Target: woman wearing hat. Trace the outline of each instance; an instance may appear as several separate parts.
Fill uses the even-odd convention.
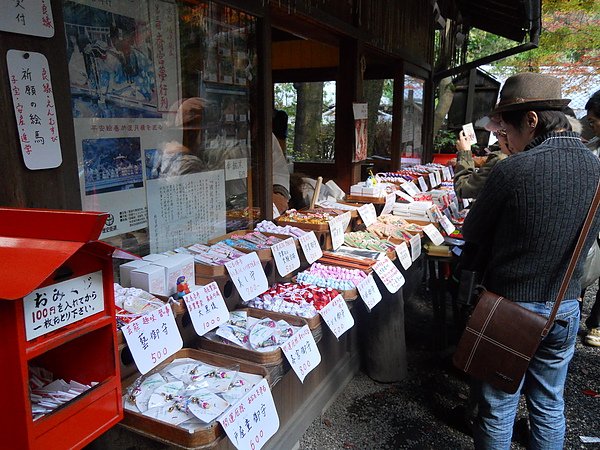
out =
[[[508,78],[500,94],[500,100],[493,114],[500,114],[502,127],[506,132],[510,149],[519,153],[496,164],[465,221],[463,229],[464,239],[489,254],[483,282],[487,289],[539,314],[549,316],[563,276],[600,178],[600,162],[582,143],[578,134],[573,132],[562,110],[570,101],[561,98],[560,81],[552,76],[535,73],[523,73]],[[579,322],[578,298],[583,264],[583,257],[577,265],[553,327],[531,360],[520,390],[526,397],[531,429],[530,449],[562,449],[565,430],[563,391],[569,363],[573,355]],[[478,402],[479,411],[474,430],[475,446],[481,449],[509,449],[520,393],[508,394],[483,383],[479,387]],[[595,220],[582,254],[586,255],[593,239],[600,230],[600,221]]]

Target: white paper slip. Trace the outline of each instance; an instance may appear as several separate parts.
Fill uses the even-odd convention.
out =
[[[445,181],[451,181],[452,177],[451,178],[450,172],[448,167],[443,167],[442,170],[443,177]]]
[[[472,145],[477,144],[477,139],[475,131],[472,123],[468,123],[463,125],[462,128],[467,138],[468,142]]]
[[[365,278],[364,278],[357,284],[357,288],[360,296],[369,310],[369,311],[373,309],[382,299],[382,295],[377,286],[374,279],[372,274],[370,274]]]
[[[307,262],[311,264],[323,256],[322,250],[314,232],[315,231],[311,231],[306,233],[298,238]]]
[[[440,245],[444,242],[444,238],[438,230],[433,224],[430,224],[423,227],[423,230],[428,237],[430,238],[434,245]]]
[[[429,178],[432,188],[437,186],[438,184],[437,179],[434,172],[430,172],[428,176],[429,176]]]
[[[411,257],[412,261],[414,261],[420,256],[421,252],[421,238],[419,234],[416,234],[411,237],[409,241],[411,253]]]
[[[418,182],[422,192],[427,192],[429,189],[423,177],[419,177],[418,180]]]
[[[343,244],[344,240],[344,232],[345,228],[344,225],[344,221],[342,217],[344,215],[340,215],[335,217],[328,222],[329,225],[333,249],[335,250]]]
[[[288,275],[300,267],[300,259],[296,248],[296,244],[294,239],[291,237],[271,246],[272,252],[278,272],[282,276]]]
[[[178,351],[183,347],[183,342],[179,330],[175,321],[174,314],[169,304],[165,304],[164,306],[148,313],[126,325],[122,328],[123,334],[131,352],[134,360],[139,371],[144,374]]]
[[[456,229],[455,227],[448,218],[447,216],[443,215],[440,218],[440,224],[444,230],[448,235],[451,235]]]
[[[406,270],[412,265],[412,258],[407,245],[404,241],[402,243],[396,246],[395,248],[397,256],[398,257],[403,268]]]
[[[264,270],[256,253],[253,252],[236,259],[225,264],[231,279],[236,287],[242,299],[247,301],[261,294],[267,290],[269,286]]]
[[[226,322],[229,317],[229,312],[223,297],[216,282],[213,282],[205,286],[201,286],[189,294],[186,294],[183,298],[190,316],[195,331],[200,336]]]
[[[405,283],[405,279],[401,273],[387,256],[383,256],[372,268],[379,277],[390,293],[396,293]]]
[[[389,214],[392,212],[394,205],[396,201],[396,195],[395,193],[391,193],[386,195],[385,205],[384,206],[380,215]]]
[[[308,325],[304,325],[301,329],[294,333],[281,347],[288,361],[300,380],[302,382],[311,371],[318,366],[321,361],[321,356],[313,336]]]
[[[374,206],[371,202],[363,205],[358,208],[358,212],[366,227],[368,227],[373,224],[377,221],[377,214]]]
[[[338,338],[354,325],[354,320],[345,301],[341,295],[338,295],[323,308],[319,312],[321,316],[335,336]]]
[[[396,195],[402,199],[408,201],[409,203],[413,203],[415,201],[413,197],[410,196],[410,195],[399,190],[397,192],[396,190]]]

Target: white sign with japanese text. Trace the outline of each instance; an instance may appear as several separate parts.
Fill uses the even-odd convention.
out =
[[[436,187],[438,184],[437,179],[434,172],[430,172],[428,176],[429,176],[430,183],[432,188]]]
[[[170,304],[165,304],[164,306],[149,312],[132,322],[126,325],[122,329],[123,333],[137,367],[141,374],[145,374],[169,357],[179,351],[183,346],[183,341],[176,323],[173,311]]]
[[[216,282],[213,281],[207,285],[201,286],[196,290],[184,296],[183,299],[185,303],[195,330],[198,335],[201,336],[225,322],[229,319],[229,312],[223,297]]]
[[[373,267],[373,269],[377,274],[390,293],[396,293],[405,283],[405,279],[401,273],[387,256],[383,256]]]
[[[392,211],[396,201],[396,194],[392,192],[392,193],[387,194],[386,197],[385,204],[381,212],[381,215],[388,214],[392,213]]]
[[[419,186],[422,192],[427,192],[429,189],[423,177],[419,177],[418,180]]]
[[[274,258],[278,273],[282,276],[288,275],[289,274],[300,267],[300,259],[296,248],[296,244],[294,239],[291,237],[271,246],[271,250]]]
[[[357,285],[357,288],[360,295],[368,309],[371,310],[382,300],[382,295],[377,286],[374,279],[372,274],[369,274],[366,278],[362,279]]]
[[[421,252],[421,238],[419,234],[416,234],[411,237],[409,241],[411,249],[411,255],[412,261],[414,261],[420,256]]]
[[[35,290],[23,298],[24,320],[27,341],[51,332],[95,314],[104,311],[104,301],[102,277],[102,271],[98,271]]]
[[[321,316],[336,337],[337,339],[354,325],[354,320],[342,295],[338,295],[323,308],[319,312]]]
[[[332,218],[329,222],[328,221],[329,225],[333,249],[335,250],[343,244],[344,240],[344,232],[345,228],[344,225],[345,221],[344,214]]]
[[[430,238],[434,245],[440,245],[444,242],[444,238],[443,237],[437,228],[432,224],[430,224],[423,227],[423,230],[428,237]]]
[[[319,365],[321,361],[321,356],[313,336],[307,324],[305,325],[288,339],[281,347],[288,361],[302,383],[306,375]]]
[[[451,181],[452,179],[450,172],[448,167],[443,167],[442,170],[443,177],[445,181]]]
[[[313,230],[299,237],[299,241],[305,256],[305,257],[309,264],[311,264],[323,256],[322,250]]]
[[[406,201],[410,203],[412,203],[415,201],[413,197],[412,197],[408,194],[399,190],[397,192],[396,190],[396,195]]]
[[[451,235],[456,229],[456,228],[448,218],[447,216],[443,215],[442,215],[439,220],[440,224],[448,235]]]
[[[269,287],[268,281],[265,274],[264,270],[256,253],[253,252],[228,262],[224,264],[227,269],[230,277],[237,289],[242,299],[245,301],[252,299],[266,291]]]
[[[358,212],[366,227],[368,227],[373,224],[377,222],[377,214],[374,206],[371,202],[367,204],[362,205],[358,208]]]
[[[53,36],[55,32],[51,4],[51,0],[14,0],[4,2],[0,16],[0,30],[3,31],[22,34],[49,38]]]
[[[406,242],[402,242],[402,243],[396,246],[395,248],[397,256],[398,257],[403,268],[406,270],[412,265],[412,259]]]
[[[6,55],[7,60],[8,72],[15,116],[24,163],[28,169],[35,170],[55,168],[61,165],[62,157],[55,105],[49,67],[46,57],[40,53],[16,50],[9,50]]]
[[[241,179],[246,179],[248,175],[248,163],[247,158],[239,158],[235,159],[225,159],[225,181]]]
[[[230,440],[238,450],[260,450],[265,444],[279,429],[279,419],[272,395],[267,380],[263,379],[225,413],[218,419]]]
[[[408,194],[412,196],[418,195],[420,193],[416,186],[415,186],[413,182],[404,182],[406,183],[402,183],[400,187]]]

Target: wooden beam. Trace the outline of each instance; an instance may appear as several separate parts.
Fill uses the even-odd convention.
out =
[[[305,69],[335,67],[339,64],[339,53],[337,48],[335,47],[310,40],[297,40],[293,41],[275,42],[272,45],[272,70],[299,69]]]

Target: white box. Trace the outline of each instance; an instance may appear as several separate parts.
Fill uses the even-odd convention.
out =
[[[167,255],[161,254],[150,254],[143,257],[142,258],[142,259],[150,262],[154,262],[159,260],[167,258]]]
[[[130,274],[132,270],[143,267],[150,264],[150,262],[142,259],[134,260],[129,262],[119,265],[120,281],[120,285],[124,287],[131,287],[131,279]]]
[[[132,287],[136,287],[155,295],[169,295],[166,290],[165,269],[166,268],[152,264],[132,270],[130,274]]]
[[[174,295],[177,291],[177,279],[182,275],[186,277],[186,283],[195,283],[194,268],[194,258],[190,255],[174,255],[167,258],[159,260],[152,264],[163,268],[164,272],[166,287],[166,291],[165,295]]]
[[[181,275],[186,276],[186,282],[190,285],[195,283],[195,269],[194,256],[191,254],[180,253],[169,258],[178,259],[181,263]]]

